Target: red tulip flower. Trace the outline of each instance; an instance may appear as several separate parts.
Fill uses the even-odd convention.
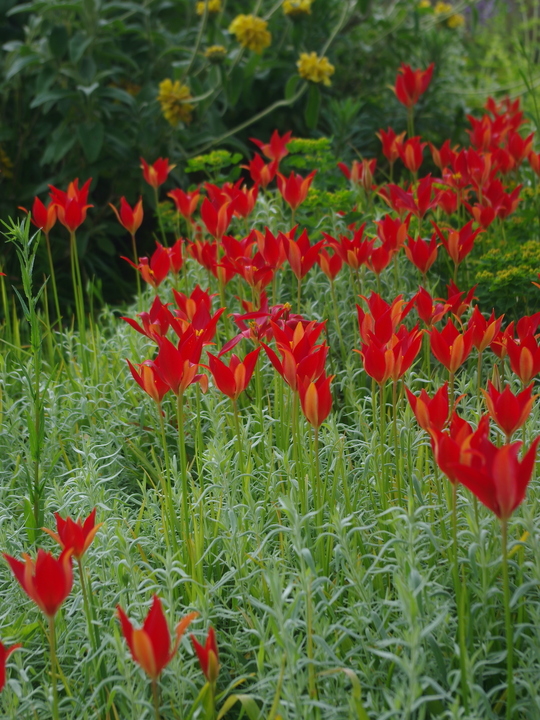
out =
[[[309,189],[317,171],[313,170],[306,178],[292,172],[288,178],[284,177],[281,173],[277,173],[277,182],[279,191],[285,201],[291,208],[294,212],[306,199]]]
[[[448,383],[446,383],[430,398],[425,389],[422,389],[419,396],[414,395],[407,387],[405,388],[410,405],[421,428],[428,432],[432,430],[441,432],[448,422],[449,418],[449,408]]]
[[[438,250],[437,237],[434,233],[429,242],[425,239],[419,238],[415,240],[409,236],[407,245],[404,246],[405,253],[410,262],[418,269],[424,277],[437,259]]]
[[[243,168],[249,170],[250,175],[254,183],[266,189],[268,185],[275,177],[278,171],[278,161],[273,161],[266,164],[261,156],[256,153],[248,165],[240,166]]]
[[[243,391],[247,388],[253,374],[257,360],[260,351],[260,347],[247,354],[242,362],[235,354],[232,355],[228,367],[223,361],[209,353],[208,356],[209,367],[217,387],[222,392],[235,402]]]
[[[450,144],[450,140],[448,138],[443,144],[440,149],[436,148],[432,143],[429,143],[430,148],[434,164],[443,172],[445,168],[451,166],[456,156],[456,148],[452,149]]]
[[[375,222],[377,229],[377,235],[383,245],[384,245],[393,252],[397,251],[404,246],[407,236],[410,220],[410,216],[403,222],[398,218],[393,218],[389,213],[380,220]]]
[[[163,247],[160,243],[156,241],[156,249],[150,258],[150,260],[146,257],[140,257],[138,264],[124,256],[121,258],[125,260],[140,273],[143,280],[153,287],[157,289],[167,276],[171,269],[171,264],[170,255],[167,248]]]
[[[268,144],[255,138],[250,138],[253,143],[256,144],[266,157],[278,163],[288,154],[287,145],[292,140],[292,131],[287,132],[281,137],[276,129],[274,131]]]
[[[199,366],[202,349],[202,338],[196,335],[195,331],[190,327],[181,337],[176,347],[168,338],[160,338],[159,343],[159,353],[151,365],[162,382],[166,383],[177,397],[181,397],[190,385],[198,382],[203,390],[207,390],[207,375],[196,373]]]
[[[35,562],[27,555],[23,553],[24,563],[4,553],[4,555],[15,577],[25,592],[38,606],[49,619],[53,618],[69,594],[73,583],[72,562],[71,557],[73,549],[65,549],[57,559],[40,548]]]
[[[428,143],[422,143],[420,137],[413,137],[402,143],[399,147],[399,155],[406,168],[411,172],[416,175],[422,164],[423,160],[423,151],[427,144]]]
[[[409,65],[402,64],[398,70],[394,89],[397,99],[408,108],[412,108],[418,101],[421,95],[425,93],[431,81],[435,63],[431,63],[425,71],[418,69],[413,70]]]
[[[299,281],[305,276],[317,261],[319,251],[325,241],[320,241],[311,246],[308,235],[305,229],[297,240],[282,233],[280,235],[287,258],[294,274]]]
[[[489,432],[489,416],[482,416],[476,431],[454,411],[450,421],[449,429],[442,432],[435,429],[430,429],[431,443],[436,463],[452,484],[456,484],[459,479],[456,472],[456,464],[471,464],[477,461],[477,457],[469,452],[472,447],[476,447]]]
[[[197,208],[200,197],[200,192],[198,189],[192,192],[187,193],[180,189],[176,189],[166,194],[172,199],[179,214],[183,216],[186,221],[191,222],[193,214]]]
[[[204,646],[199,643],[193,635],[191,635],[191,640],[199,662],[202,671],[208,682],[212,685],[217,681],[220,667],[219,662],[219,654],[214,629],[210,626],[207,636],[206,641]]]
[[[373,184],[373,180],[376,169],[377,159],[364,159],[360,162],[354,159],[350,169],[345,163],[339,162],[337,166],[346,178],[354,185],[362,187],[367,194],[371,191]]]
[[[120,213],[113,204],[109,204],[121,225],[133,236],[137,231],[141,225],[143,220],[143,214],[142,199],[140,199],[132,209],[123,196],[120,201]]]
[[[89,189],[91,182],[89,178],[79,190],[78,184],[78,178],[69,184],[67,192],[61,191],[53,186],[49,186],[52,204],[56,206],[58,221],[72,233],[86,220],[87,209],[94,207],[87,203]]]
[[[77,560],[81,560],[103,523],[95,524],[96,510],[95,507],[83,523],[78,517],[75,521],[70,517],[64,519],[57,513],[55,513],[57,528],[56,533],[46,528],[43,529],[61,546],[62,550],[72,550],[73,557]]]
[[[382,129],[376,134],[382,144],[382,152],[391,165],[392,166],[399,157],[399,149],[405,137],[405,131],[397,135],[391,127],[386,132]]]
[[[168,383],[164,381],[150,361],[138,365],[137,371],[131,362],[127,360],[132,376],[142,389],[159,405],[162,401],[167,392],[171,389]]]
[[[323,374],[314,382],[306,378],[300,381],[298,388],[302,410],[307,420],[317,430],[326,419],[330,413],[332,408],[332,397],[330,388],[330,384],[334,376],[327,376]]]
[[[466,360],[472,349],[473,335],[473,331],[471,327],[463,333],[459,332],[452,320],[448,320],[446,325],[441,332],[435,327],[431,328],[430,337],[431,349],[434,355],[448,370],[453,375]]]
[[[359,229],[354,232],[352,238],[342,235],[339,236],[339,240],[328,234],[323,232],[325,238],[329,244],[346,264],[357,272],[361,266],[366,264],[373,250],[375,240],[371,239],[364,239],[365,223]]]
[[[119,604],[117,608],[117,612],[125,638],[133,658],[142,668],[153,681],[157,681],[162,671],[173,658],[177,651],[181,640],[190,623],[199,615],[195,612],[189,613],[176,625],[175,640],[171,647],[171,639],[168,626],[159,597],[154,595],[151,607],[144,622],[143,627],[136,630]]]
[[[156,190],[161,185],[167,180],[168,174],[177,166],[169,164],[169,159],[159,157],[152,165],[148,164],[141,156],[141,168],[143,171],[143,176],[145,181]]]
[[[471,317],[467,326],[473,330],[473,346],[481,353],[490,345],[498,334],[504,317],[495,318],[493,310],[490,317],[487,321],[477,307],[479,306],[475,306]]]
[[[524,425],[530,414],[535,400],[538,396],[532,396],[533,385],[529,386],[519,394],[515,395],[507,384],[502,392],[499,392],[495,386],[488,380],[488,391],[483,391],[489,413],[495,422],[502,430],[505,434],[508,442],[513,434]]]
[[[221,197],[211,201],[207,198],[204,199],[201,208],[201,217],[210,235],[217,239],[221,239],[228,229],[233,217],[235,210],[235,203],[229,199],[223,194]]]
[[[55,224],[57,219],[57,206],[51,201],[47,207],[38,197],[35,197],[31,213],[31,220],[34,225],[43,231],[45,235],[48,235]]]
[[[540,373],[540,347],[535,337],[531,334],[517,341],[511,338],[507,339],[507,350],[512,371],[518,376],[524,385],[528,385],[535,376]]]
[[[445,235],[435,222],[432,222],[438,236],[456,267],[458,266],[473,249],[475,240],[479,234],[484,231],[480,228],[474,231],[472,228],[473,222],[472,220],[459,230],[448,229],[448,235]]]
[[[335,251],[331,256],[326,249],[322,248],[321,247],[317,260],[320,267],[323,272],[332,283],[341,270],[343,265],[342,257]]]
[[[388,343],[399,325],[408,314],[414,305],[414,297],[409,303],[405,303],[401,295],[398,295],[391,304],[387,303],[382,297],[373,291],[369,298],[361,296],[368,306],[369,312],[366,313],[361,306],[357,305],[358,320],[361,340],[368,343],[373,335],[379,343],[384,344]]]
[[[517,455],[523,443],[517,442],[496,447],[485,435],[481,443],[469,452],[474,454],[474,463],[470,465],[461,463],[454,465],[452,469],[458,480],[464,485],[503,522],[508,520],[516,509],[523,501],[534,469],[537,449],[540,442],[540,436],[535,439],[520,463]]]
[[[275,352],[265,343],[261,343],[274,367],[284,380],[294,391],[298,391],[300,380],[306,380],[312,383],[319,379],[324,371],[329,348],[325,345],[311,345],[304,334],[304,342],[299,342],[294,346],[288,345],[278,342],[278,350],[281,356],[281,361]]]
[[[23,646],[20,643],[7,647],[0,641],[0,692],[2,691],[5,685],[6,681],[6,663],[11,653]]]
[[[418,292],[413,299],[419,317],[430,329],[433,323],[439,322],[450,309],[450,304],[447,303],[435,302],[429,292],[422,287],[420,287]]]

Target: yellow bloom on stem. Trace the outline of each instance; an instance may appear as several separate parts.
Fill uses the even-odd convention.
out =
[[[223,61],[227,55],[227,51],[225,47],[221,45],[212,45],[207,48],[205,52],[205,56],[211,63],[215,63],[217,64]]]
[[[177,80],[173,82],[171,79],[167,78],[159,84],[159,89],[158,100],[161,106],[162,112],[166,120],[175,128],[181,122],[188,124],[191,122],[194,106],[186,101],[192,97],[188,86],[181,83]]]
[[[335,70],[334,66],[329,62],[327,56],[320,57],[314,52],[309,53],[301,53],[297,65],[299,75],[304,79],[316,83],[322,83],[327,86],[331,86],[330,76],[334,74]]]
[[[446,14],[451,12],[453,8],[451,4],[446,2],[437,2],[437,3],[434,8],[435,15],[436,14]]]
[[[430,0],[420,0],[417,5],[417,9],[421,10],[431,8],[431,4]]]
[[[202,16],[205,11],[205,5],[207,8],[207,12],[210,14],[215,14],[221,11],[222,7],[222,3],[221,0],[201,0],[197,2],[196,9],[197,14]]]
[[[260,55],[264,49],[270,46],[272,37],[270,32],[267,30],[268,24],[265,20],[258,18],[253,15],[248,15],[240,14],[234,19],[229,27],[229,31],[235,35],[238,42],[244,47]]]
[[[283,5],[283,10],[285,15],[296,16],[304,14],[311,14],[311,6],[314,0],[284,0]]]
[[[449,17],[447,21],[447,26],[452,29],[455,29],[461,27],[465,24],[465,16],[459,13],[456,13]]]

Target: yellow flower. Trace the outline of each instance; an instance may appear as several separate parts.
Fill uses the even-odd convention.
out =
[[[330,77],[335,71],[334,67],[325,56],[319,58],[315,52],[309,53],[301,53],[297,65],[299,75],[304,79],[316,83],[322,83],[327,86],[331,86]]]
[[[203,15],[205,10],[205,4],[207,7],[207,11],[209,14],[216,13],[220,12],[222,5],[221,0],[200,0],[196,6],[196,11],[198,15]]]
[[[451,4],[446,2],[437,2],[437,3],[434,8],[435,15],[436,14],[446,14],[451,12],[453,8]]]
[[[221,45],[212,45],[207,48],[205,52],[205,57],[212,63],[218,64],[224,60],[227,54],[227,51],[225,47]]]
[[[461,27],[465,24],[465,18],[463,14],[457,13],[449,17],[447,21],[447,26],[452,29],[455,29]]]
[[[284,0],[283,5],[283,10],[285,15],[296,16],[304,14],[311,14],[311,6],[314,0]]]
[[[0,175],[7,179],[13,178],[13,169],[14,165],[13,162],[7,154],[2,146],[0,144]]]
[[[173,84],[172,80],[167,78],[159,84],[159,89],[158,100],[165,118],[174,128],[181,122],[188,124],[191,122],[194,106],[186,101],[192,98],[188,86],[182,84],[177,79]]]
[[[421,10],[429,8],[431,8],[431,4],[430,0],[420,0],[417,5],[417,9]]]
[[[229,27],[229,31],[235,35],[238,42],[244,47],[249,49],[258,54],[261,54],[263,50],[269,46],[272,38],[271,33],[267,30],[268,24],[265,20],[251,15],[240,14],[234,19]]]

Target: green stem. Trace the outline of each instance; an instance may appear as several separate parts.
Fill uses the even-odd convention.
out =
[[[462,603],[464,594],[459,575],[459,558],[457,528],[457,483],[452,483],[452,526],[453,548],[453,569],[457,611],[458,619],[458,639],[460,651],[460,667],[462,694],[463,705],[466,713],[468,711],[468,687],[465,636],[465,625],[464,608]]]
[[[137,295],[139,305],[139,309],[142,309],[141,303],[142,301],[140,275],[139,271],[135,270],[136,275]],[[132,247],[133,259],[135,265],[138,265],[138,254],[136,244],[135,234],[132,233],[131,236]]]
[[[160,210],[159,203],[158,195],[158,191],[157,187],[153,187],[155,200],[156,212],[158,218],[158,222],[163,243],[164,247],[167,247],[167,242]]]
[[[298,314],[301,314],[301,278],[298,278],[297,293],[297,310]]]
[[[53,720],[59,720],[58,690],[57,685],[57,677],[56,666],[57,662],[56,657],[55,621],[54,616],[49,616],[49,642],[50,650],[51,672],[51,678],[53,694]]]
[[[165,476],[164,491],[166,495],[166,503],[169,520],[168,524],[172,547],[176,550],[177,544],[175,528],[176,524],[176,515],[174,511],[174,507],[172,501],[172,476],[170,466],[170,461],[166,436],[165,423],[161,403],[157,403],[156,406],[159,418],[162,444],[165,463]]]
[[[187,462],[185,444],[184,422],[183,395],[181,392],[177,398],[178,443],[180,460],[182,492],[182,530],[184,543],[187,549],[189,541],[189,515],[188,492]]]
[[[387,497],[386,474],[386,465],[385,467],[386,455],[385,439],[386,433],[386,422],[385,391],[384,383],[379,383],[380,423],[379,429],[380,435],[380,448],[382,485],[381,500],[383,509],[387,510]]]
[[[502,562],[505,616],[505,622],[507,653],[507,686],[506,709],[506,716],[507,720],[511,720],[513,712],[513,708],[515,700],[515,694],[513,674],[513,633],[511,617],[509,576],[508,565],[508,521],[505,519],[501,521],[502,537]]]
[[[61,316],[59,302],[53,261],[49,237],[49,233],[44,233],[45,235],[46,245],[48,257],[51,276],[52,287],[58,326],[60,329],[62,317]]]
[[[159,692],[159,688],[157,680],[153,678],[152,683],[152,691],[154,710],[156,720],[160,720],[160,713]]]
[[[398,439],[397,418],[397,381],[393,381],[392,386],[393,423],[393,433],[394,445],[395,463],[398,500],[399,505],[401,505],[402,499],[401,477],[400,460],[400,451]]]

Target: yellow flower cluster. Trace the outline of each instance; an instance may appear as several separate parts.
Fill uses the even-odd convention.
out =
[[[447,26],[452,29],[455,29],[461,27],[465,24],[465,17],[461,13],[457,13],[450,16],[447,20]]]
[[[229,27],[229,31],[235,35],[238,42],[244,47],[260,55],[264,49],[270,46],[272,37],[270,32],[267,30],[268,24],[266,21],[253,15],[248,15],[240,14],[234,19]]]
[[[426,9],[431,8],[431,4],[430,0],[420,0],[417,5],[417,9],[422,10]]]
[[[453,8],[451,4],[446,2],[437,2],[437,3],[434,8],[435,15],[436,14],[447,14],[451,12]]]
[[[221,11],[222,5],[221,0],[200,0],[196,6],[196,11],[198,15],[203,15],[205,11],[205,5],[207,8],[207,12],[210,14],[215,14]]]
[[[224,60],[227,54],[227,51],[225,47],[221,45],[212,45],[207,48],[205,52],[205,57],[212,63],[218,64]]]
[[[335,69],[325,56],[319,58],[315,52],[309,53],[301,53],[297,65],[299,75],[304,79],[316,83],[322,83],[327,86],[331,86],[330,76],[334,74]]]
[[[314,0],[283,0],[283,10],[285,15],[294,16],[298,16],[304,14],[311,14],[311,6]]]
[[[159,89],[158,100],[161,106],[163,115],[170,125],[175,127],[181,122],[188,124],[191,122],[194,106],[186,101],[192,97],[188,86],[181,84],[179,80],[173,81],[168,78],[159,83]]]
[[[11,179],[13,176],[13,169],[14,165],[13,162],[7,154],[2,146],[0,144],[0,175],[7,179]]]

